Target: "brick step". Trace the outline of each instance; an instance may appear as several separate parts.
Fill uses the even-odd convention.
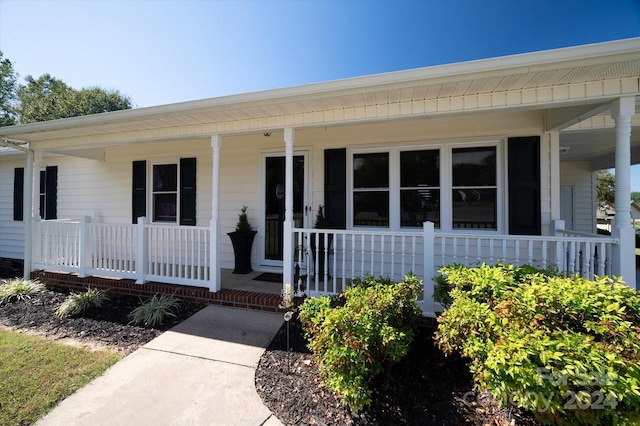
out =
[[[136,284],[134,280],[108,277],[99,277],[93,276],[82,278],[70,273],[46,271],[35,271],[31,273],[31,279],[37,279],[49,288],[62,288],[79,291],[85,290],[89,287],[108,290],[112,293],[145,297],[151,297],[155,294],[171,294],[185,301],[197,303],[218,305],[238,308],[277,312],[283,311],[278,307],[282,299],[279,295],[231,289],[223,289],[215,293],[204,287],[185,286],[154,282],[142,284]]]

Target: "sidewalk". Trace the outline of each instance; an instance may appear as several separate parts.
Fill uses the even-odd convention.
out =
[[[182,323],[161,335],[113,366],[102,375],[63,401],[35,425],[41,426],[78,425],[218,425],[275,426],[281,424],[263,404],[255,389],[254,381],[255,369],[263,352],[283,322],[282,316],[278,314],[213,306],[209,306]]]

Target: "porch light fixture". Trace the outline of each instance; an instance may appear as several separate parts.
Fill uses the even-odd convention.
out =
[[[271,136],[271,132],[265,132],[263,133],[264,137],[269,137]]]
[[[560,154],[565,154],[569,151],[570,147],[566,146],[562,147],[559,147],[559,150]]]

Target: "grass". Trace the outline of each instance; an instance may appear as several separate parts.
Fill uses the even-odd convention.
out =
[[[122,358],[119,354],[108,351],[100,351],[92,352],[86,349],[56,343],[40,337],[27,335],[12,331],[0,330],[0,425],[25,425],[32,424],[64,399],[96,377],[100,375],[110,366]]]

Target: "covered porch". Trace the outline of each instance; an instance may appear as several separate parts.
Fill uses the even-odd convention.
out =
[[[14,215],[6,221],[7,253],[19,253],[24,235],[25,277],[38,270],[61,271],[82,277],[105,276],[134,280],[139,285],[150,282],[203,287],[214,294],[224,290],[222,271],[233,267],[233,250],[225,234],[234,227],[239,209],[245,204],[258,236],[252,252],[253,270],[282,273],[281,293],[325,294],[339,292],[352,278],[368,274],[400,278],[412,271],[425,283],[421,305],[426,316],[438,310],[433,300],[433,278],[441,265],[507,262],[557,269],[567,274],[623,276],[629,287],[637,287],[630,210],[630,166],[640,163],[640,139],[631,132],[640,125],[637,112],[640,89],[640,45],[638,39],[370,76],[333,82],[3,128],[0,132],[0,143],[21,154],[4,160],[10,175],[24,178],[23,204],[18,203],[14,185]],[[610,238],[596,235],[594,170],[615,168],[616,218]],[[321,204],[333,211],[337,199],[341,217],[327,229],[313,229],[313,216]],[[356,172],[361,162],[374,164],[360,183]],[[38,219],[58,204],[60,210],[45,220]],[[171,174],[171,179],[156,182],[156,172]],[[414,174],[404,183],[403,171],[407,164]],[[59,192],[47,194],[49,177],[52,189],[59,180]],[[169,199],[170,212],[159,213],[161,204]],[[459,216],[461,204],[476,204]]]

